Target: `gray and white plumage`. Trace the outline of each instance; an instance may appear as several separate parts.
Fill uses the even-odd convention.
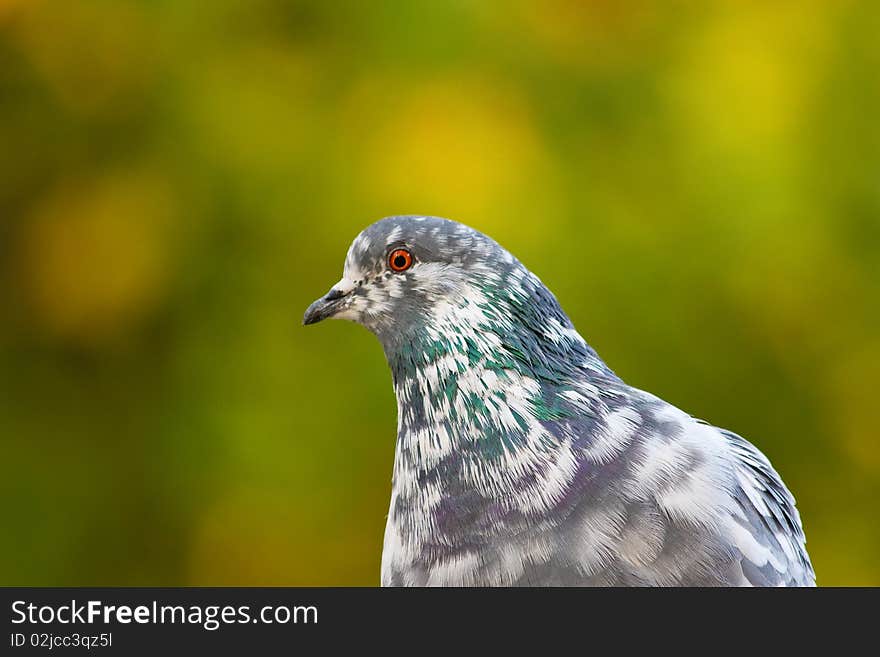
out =
[[[378,336],[391,369],[398,405],[398,431],[391,500],[384,541],[381,578],[382,585],[534,585],[743,585],[776,586],[814,585],[815,579],[794,499],[764,455],[743,438],[700,421],[659,398],[628,385],[615,375],[577,332],[551,292],[512,255],[488,237],[464,225],[436,217],[402,216],[386,218],[368,227],[351,243],[342,280],[305,312],[304,324],[335,316],[361,323]],[[403,247],[414,260],[404,272],[391,271],[388,254]]]

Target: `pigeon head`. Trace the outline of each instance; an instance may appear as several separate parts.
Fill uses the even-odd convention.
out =
[[[346,319],[362,324],[377,335],[385,346],[407,341],[426,330],[441,316],[453,314],[456,307],[467,307],[469,299],[475,299],[478,291],[499,280],[499,266],[508,269],[521,266],[512,256],[490,238],[467,226],[443,218],[418,216],[396,216],[383,219],[369,226],[356,237],[348,250],[342,279],[307,309],[303,321],[305,325],[328,318]]]
[[[594,356],[548,289],[512,255],[491,238],[463,224],[437,217],[415,216],[393,216],[370,225],[355,238],[346,257],[342,279],[307,309],[302,323],[312,324],[328,318],[347,319],[364,325],[379,338],[396,375],[400,365],[417,368],[451,353],[471,365],[486,360],[538,375],[549,367],[571,368]]]

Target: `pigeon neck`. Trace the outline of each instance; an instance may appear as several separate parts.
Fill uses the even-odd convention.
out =
[[[436,468],[448,473],[448,466],[468,461],[481,468],[504,470],[526,452],[537,453],[553,440],[547,425],[574,414],[566,397],[586,383],[589,369],[566,362],[554,363],[544,357],[530,358],[522,341],[511,338],[504,344],[498,332],[472,325],[467,332],[450,331],[447,337],[426,338],[401,345],[388,356],[398,403],[398,457],[408,469],[427,471]]]
[[[534,276],[523,274],[518,285],[502,289],[492,285],[468,289],[457,299],[438,305],[418,330],[406,335],[398,335],[394,344],[384,344],[398,400],[398,459],[407,467],[423,471],[439,468],[442,473],[450,463],[470,462],[489,473],[504,471],[510,464],[539,453],[554,440],[546,425],[573,414],[566,396],[584,385],[593,388],[617,379],[579,335],[550,292]]]

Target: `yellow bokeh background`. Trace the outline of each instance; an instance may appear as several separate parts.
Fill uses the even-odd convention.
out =
[[[349,242],[368,222],[393,213],[437,214],[466,222],[500,240],[551,287],[582,333],[624,379],[755,442],[772,459],[798,500],[820,585],[880,585],[880,410],[875,391],[880,372],[880,7],[870,2],[680,2],[624,1],[333,3],[288,1],[0,0],[0,501],[6,539],[0,545],[0,585],[376,585],[389,492],[397,408],[380,347],[365,330],[339,321],[305,330],[299,323],[305,306],[338,279]]]

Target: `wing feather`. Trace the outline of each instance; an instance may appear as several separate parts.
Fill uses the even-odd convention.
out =
[[[749,534],[734,530],[731,534],[733,544],[740,551],[743,574],[749,584],[759,586],[788,585],[815,586],[815,574],[805,547],[806,542],[799,514],[793,497],[767,459],[759,450],[738,435],[725,430],[720,430],[729,443],[734,462],[736,485],[732,493],[742,517],[733,519]],[[756,549],[752,541],[767,552]]]

